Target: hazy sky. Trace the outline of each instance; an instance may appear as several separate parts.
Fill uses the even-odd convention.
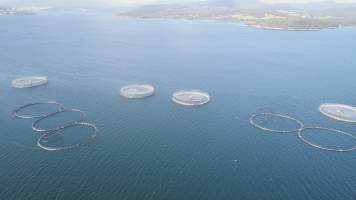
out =
[[[128,5],[140,5],[145,4],[162,3],[171,2],[175,3],[180,2],[185,3],[183,2],[198,1],[196,0],[0,0],[0,5],[55,5],[67,5],[74,6],[72,5],[94,6],[98,5],[107,6]]]
[[[267,3],[306,3],[323,2],[328,2],[345,3],[355,3],[356,1],[356,0],[334,0],[330,1],[324,0],[261,0],[262,2]]]
[[[182,3],[186,2],[209,1],[220,1],[218,0],[0,0],[0,6],[3,5],[25,6],[34,5],[38,5],[61,6],[67,6],[65,5],[72,6],[109,6],[132,5],[137,5],[157,3]],[[232,6],[234,3],[254,1],[261,1],[265,3],[308,3],[312,2],[333,1],[339,3],[351,3],[356,2],[356,0],[219,0],[225,2],[230,2]]]

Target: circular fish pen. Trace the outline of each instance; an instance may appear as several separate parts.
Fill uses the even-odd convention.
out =
[[[90,123],[84,122],[86,118],[86,114],[82,111],[77,109],[66,109],[62,104],[52,101],[47,102],[39,102],[27,104],[20,107],[14,110],[13,113],[14,117],[25,119],[37,119],[32,125],[32,129],[37,132],[40,132],[39,137],[37,141],[37,146],[41,149],[49,151],[56,151],[67,150],[79,147],[90,142],[94,140],[97,136],[98,129],[95,125]],[[73,120],[67,120],[68,116],[64,116],[65,123],[48,123],[49,122],[54,119],[56,120],[60,119],[63,120],[63,116],[60,115],[65,113],[79,113],[79,117]],[[46,107],[46,112],[43,112],[43,107],[41,108],[41,112],[37,113],[33,111],[37,111],[33,108],[38,106],[49,106],[53,111],[49,112]],[[48,128],[39,127],[39,123],[47,119],[47,123],[52,125]],[[25,146],[15,142],[14,144],[30,149],[36,149],[34,148]],[[69,130],[72,130],[72,133],[68,134],[64,134]],[[29,114],[24,111],[32,110]],[[78,139],[77,136],[78,135],[83,138]],[[89,127],[90,131],[86,131]],[[85,135],[89,133],[89,135]]]
[[[256,128],[266,131],[277,133],[288,133],[297,132],[303,128],[304,126],[304,124],[300,121],[288,115],[275,113],[258,113],[260,114],[255,114],[251,116],[249,120],[251,125],[252,125]],[[279,121],[282,120],[286,120],[293,123],[295,127],[290,129],[278,129],[270,128],[266,125],[272,121],[277,121],[272,119],[274,118],[279,119]],[[261,118],[266,118],[265,120],[261,120]]]
[[[155,91],[155,89],[153,86],[145,84],[143,85],[133,84],[135,85],[128,85],[120,89],[120,95],[126,98],[133,99],[140,99],[148,97],[154,95]]]
[[[29,76],[27,77],[23,77],[13,80],[11,84],[13,88],[29,88],[44,85],[48,83],[48,78],[45,76]]]
[[[181,105],[188,106],[198,106],[206,104],[209,102],[210,102],[210,95],[207,93],[202,91],[194,90],[182,90],[174,93],[172,97],[173,102],[174,102]]]
[[[37,132],[43,132],[54,131],[60,129],[69,125],[79,123],[84,121],[86,117],[86,113],[78,109],[64,109],[47,115],[35,121],[32,125],[32,129]],[[80,114],[80,118],[77,120],[72,121],[61,124],[56,127],[52,128],[40,128],[38,125],[43,121],[47,119],[52,118],[61,114],[63,113],[78,113]]]
[[[37,102],[24,105],[18,108],[13,111],[13,116],[18,118],[27,119],[32,119],[44,117],[51,113],[46,114],[46,113],[37,114],[31,115],[23,114],[19,113],[24,110],[32,107],[44,105],[48,105],[57,107],[58,108],[54,111],[57,112],[58,112],[65,109],[63,105],[57,102],[51,101],[47,102]]]
[[[340,104],[336,104],[326,103],[321,105],[320,104],[319,110],[322,114],[328,117],[339,121],[348,122],[356,122],[356,107],[353,107],[348,105]]]
[[[348,152],[356,150],[356,145],[352,146],[348,148],[338,148],[326,147],[315,143],[310,141],[304,137],[304,133],[309,130],[320,130],[326,132],[326,131],[331,132],[349,137],[352,140],[356,142],[356,138],[353,134],[339,130],[329,128],[319,127],[306,127],[298,131],[298,138],[299,138],[305,143],[313,147],[323,150],[337,152]]]
[[[46,134],[41,135],[37,141],[37,146],[41,148],[42,149],[49,151],[59,151],[68,150],[81,147],[93,141],[97,136],[98,129],[95,125],[88,123],[77,123],[69,125],[61,127],[62,128],[52,131],[44,133]],[[64,145],[62,141],[65,134],[63,132],[70,129],[77,127],[85,128],[86,127],[92,129],[88,137],[85,138],[85,140],[81,140],[77,142],[66,145]],[[54,143],[59,143],[61,144],[57,146],[55,145],[50,145],[51,141]]]

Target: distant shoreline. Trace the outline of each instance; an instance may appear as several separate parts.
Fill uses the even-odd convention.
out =
[[[286,8],[286,9],[279,8],[245,9],[221,7],[185,5],[158,5],[154,6],[148,6],[139,8],[132,10],[124,11],[115,15],[119,17],[123,17],[145,19],[160,19],[183,20],[195,21],[202,20],[208,20],[218,22],[240,23],[259,29],[275,30],[298,31],[318,31],[326,29],[336,29],[340,27],[345,27],[356,26],[356,8],[351,10],[347,9],[343,10],[337,9],[315,10],[293,9]]]
[[[208,19],[186,19],[178,18],[180,19],[168,18],[151,18],[135,17],[119,16],[115,14],[114,16],[121,19],[129,19],[150,20],[158,20],[171,21],[169,20],[175,21],[196,22],[203,22],[222,23],[235,24],[244,27],[248,27],[256,29],[264,30],[279,31],[283,31],[310,32],[315,32],[325,30],[334,30],[340,28],[346,28],[350,27],[355,28],[356,26],[341,26],[328,28],[314,29],[302,29],[286,28],[272,27],[268,27],[260,26],[252,24],[249,24],[245,22],[239,21],[220,20]]]

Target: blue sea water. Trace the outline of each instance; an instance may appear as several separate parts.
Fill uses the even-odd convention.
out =
[[[326,101],[356,105],[356,61],[355,57],[356,41],[356,29],[348,28],[310,32],[271,31],[256,29],[228,23],[122,19],[105,15],[39,15],[35,16],[0,16],[0,200],[87,200],[96,199],[115,200],[119,199],[192,200],[230,200],[234,199],[255,200],[356,200],[356,153],[335,153],[318,150],[301,142],[295,134],[268,134],[249,125],[249,118],[253,113],[267,111],[285,113],[297,118],[308,126],[326,126],[356,133],[356,124],[340,123],[322,116],[318,111],[318,106]],[[99,128],[100,134],[95,142],[77,150],[58,152],[50,152],[34,149],[38,135],[31,130],[32,120],[22,120],[11,117],[12,110],[25,103],[55,100],[71,108],[77,108],[86,112],[89,120]],[[212,98],[209,104],[196,108],[188,108],[173,104],[170,98],[173,92],[180,89],[199,89],[209,92]],[[128,100],[119,96],[119,88],[130,83],[150,83],[156,87],[156,96],[143,100]],[[10,84],[13,79],[29,75],[47,75],[50,81],[46,86],[29,89],[13,89]],[[333,142],[342,145],[337,136]],[[319,138],[315,135],[312,140],[318,142]]]

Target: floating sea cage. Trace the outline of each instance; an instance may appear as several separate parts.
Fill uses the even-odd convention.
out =
[[[155,91],[155,88],[151,85],[145,84],[141,85],[137,84],[132,84],[134,85],[128,85],[120,89],[120,95],[126,98],[133,99],[140,99],[148,97],[154,95]]]
[[[348,122],[356,122],[356,108],[348,105],[340,104],[325,103],[325,104],[320,105],[319,110],[322,114],[330,118],[341,121]]]
[[[206,104],[210,101],[210,95],[206,92],[201,91],[197,90],[180,90],[182,91],[178,91],[173,94],[172,99],[175,103],[182,105],[189,106],[198,106]]]
[[[306,144],[318,149],[327,151],[338,152],[347,152],[356,150],[356,138],[353,134],[340,130],[330,128],[314,126],[307,127],[299,120],[295,118],[285,114],[273,113],[258,113],[260,114],[255,114],[250,117],[250,123],[256,128],[260,129],[264,131],[278,133],[297,133],[299,139]],[[312,131],[320,131],[324,134],[335,134],[339,136],[348,137],[350,142],[354,140],[355,144],[348,147],[330,147],[326,145],[319,144],[308,139],[308,137],[305,137],[306,133]],[[287,122],[295,124],[293,128],[286,129],[282,128],[277,129],[268,127],[266,122],[270,121],[275,122],[278,117],[280,122],[284,121],[285,123]],[[264,120],[259,120],[259,118],[264,118]]]
[[[31,103],[21,106],[13,111],[13,116],[17,118],[26,119],[36,119],[32,125],[32,129],[38,133],[39,133],[39,137],[37,141],[37,146],[42,149],[49,151],[57,151],[68,150],[80,147],[85,145],[93,141],[97,136],[98,129],[95,125],[90,123],[84,122],[86,119],[86,113],[78,109],[65,108],[62,104],[52,101],[48,102],[39,102]],[[63,113],[76,113],[80,116],[76,119],[72,120],[59,124],[55,125],[51,125],[52,127],[48,128],[40,127],[39,124],[44,121],[49,119],[57,117]],[[53,109],[51,112],[45,111],[38,113],[34,113],[22,112],[25,110],[37,106],[47,106]],[[67,135],[66,131],[76,128],[76,126],[80,130],[75,130],[73,134],[78,132],[82,129],[81,133],[86,134],[81,140],[71,138],[71,135]],[[90,131],[86,130],[82,130],[85,128],[90,129]]]
[[[45,76],[29,76],[27,77],[23,77],[13,80],[11,84],[13,88],[29,88],[44,85],[48,83],[48,78]]]

